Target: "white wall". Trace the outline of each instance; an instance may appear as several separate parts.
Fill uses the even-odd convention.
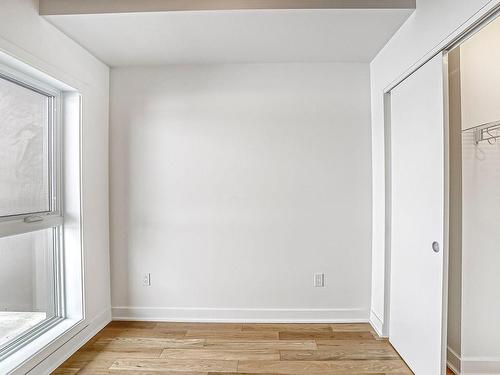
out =
[[[43,373],[66,357],[84,337],[91,335],[110,319],[109,261],[108,242],[108,105],[109,69],[81,47],[60,32],[38,15],[37,0],[0,0],[0,50],[18,59],[79,90],[83,94],[82,153],[82,227],[85,267],[87,271],[85,281],[86,303],[86,320],[89,325],[78,335],[48,357],[34,372]],[[58,348],[53,347],[49,354]]]
[[[496,0],[417,0],[417,10],[401,28],[371,63],[371,94],[372,116],[373,211],[372,315],[371,320],[378,330],[387,333],[383,326],[384,315],[385,241],[385,204],[384,129],[384,114],[383,89],[399,77],[413,65],[438,46],[443,46],[450,34],[457,33],[465,24],[469,24],[480,15],[475,12],[485,12],[484,6],[491,7],[500,2]]]
[[[463,135],[463,245],[462,336],[462,356],[465,363],[482,358],[497,362],[496,369],[500,370],[500,344],[498,340],[498,327],[500,327],[500,287],[500,275],[498,268],[500,261],[500,253],[499,249],[500,237],[498,226],[500,219],[500,144],[491,145],[486,142],[476,147],[473,140],[473,133],[468,132]]]
[[[461,76],[462,98],[462,128],[467,129],[487,123],[500,121],[500,90],[498,85],[500,84],[500,70],[498,62],[500,59],[500,47],[496,47],[500,44],[500,21],[496,20],[485,27],[478,33],[466,41],[461,47]]]
[[[367,320],[369,311],[371,267],[371,196],[369,98],[368,64],[245,64],[236,65],[173,66],[161,68],[129,68],[111,69],[111,196],[112,294],[113,315],[118,318],[204,320]],[[326,288],[313,288],[313,273],[326,274]],[[143,273],[151,273],[152,287],[142,287]]]

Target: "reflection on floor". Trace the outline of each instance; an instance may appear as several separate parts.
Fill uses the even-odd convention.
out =
[[[387,341],[378,337],[369,324],[224,324],[129,322],[112,322],[65,362],[53,373],[58,375],[77,374],[118,374],[218,375],[255,374],[307,375],[372,374],[411,375],[412,373]]]
[[[21,334],[42,321],[46,319],[46,313],[42,312],[20,312],[0,311],[0,347],[6,343],[20,334]]]

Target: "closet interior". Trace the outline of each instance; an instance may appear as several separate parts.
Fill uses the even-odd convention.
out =
[[[450,164],[449,249],[447,362],[450,369],[457,374],[468,373],[467,367],[481,361],[484,371],[488,371],[488,358],[492,363],[500,357],[500,342],[498,335],[500,324],[500,162],[500,18],[497,18],[448,53],[449,83],[449,146]]]

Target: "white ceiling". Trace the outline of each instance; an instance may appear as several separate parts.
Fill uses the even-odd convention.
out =
[[[98,14],[45,16],[49,21],[110,66],[126,66],[195,63],[287,62],[313,62],[346,61],[369,62],[410,15],[413,10],[405,9],[365,9],[361,10],[330,9],[326,10],[251,10],[135,13]]]

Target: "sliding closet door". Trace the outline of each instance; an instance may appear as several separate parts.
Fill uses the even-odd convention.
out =
[[[391,91],[391,153],[392,205],[390,304],[390,341],[416,375],[440,375],[444,368],[443,339],[445,332],[445,277],[443,249],[445,234],[445,119],[444,104],[446,95],[443,56],[439,54]]]

